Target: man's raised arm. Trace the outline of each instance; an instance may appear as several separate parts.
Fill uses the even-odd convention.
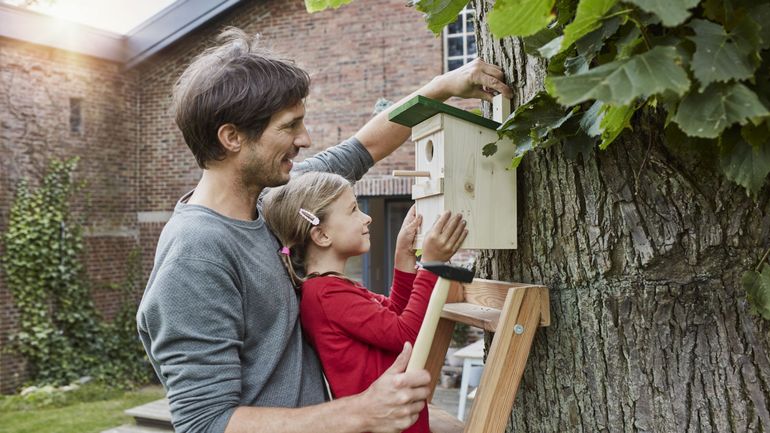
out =
[[[509,87],[503,81],[504,77],[502,69],[494,65],[488,64],[478,58],[462,67],[439,76],[413,93],[377,115],[368,122],[354,135],[370,153],[375,163],[387,156],[400,146],[408,139],[411,129],[407,127],[389,121],[388,114],[391,110],[413,97],[419,95],[442,101],[454,96],[465,98],[478,98],[490,101],[495,94],[501,93],[508,98],[512,98],[512,93]]]

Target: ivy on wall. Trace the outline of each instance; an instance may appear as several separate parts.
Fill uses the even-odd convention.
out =
[[[27,360],[31,381],[40,384],[64,384],[86,375],[96,376],[124,385],[130,382],[147,382],[149,378],[147,363],[136,356],[137,347],[141,348],[135,328],[135,304],[128,301],[125,291],[122,312],[110,325],[103,322],[93,304],[80,259],[83,249],[81,224],[70,214],[70,201],[82,186],[73,181],[73,173],[77,165],[77,157],[66,161],[52,160],[39,187],[32,189],[25,180],[19,183],[11,210],[7,232],[3,236],[5,251],[3,258],[7,283],[19,312],[19,330],[11,336],[11,346]],[[126,291],[136,289],[136,270],[130,272],[124,287]]]
[[[519,37],[527,54],[548,60],[545,89],[517,108],[498,130],[499,135],[510,138],[516,148],[511,167],[517,167],[528,152],[562,142],[569,157],[590,152],[597,146],[604,151],[623,131],[630,128],[633,115],[644,110],[665,113],[664,132],[668,146],[698,149],[704,155],[717,155],[717,165],[726,178],[744,188],[747,194],[755,197],[766,184],[770,165],[770,0],[495,0],[493,8],[484,18],[494,38]],[[424,14],[429,29],[438,35],[444,27],[453,22],[470,0],[411,0],[411,4]],[[753,306],[763,317],[770,319],[770,268],[764,255],[757,268],[744,273],[743,285]],[[306,0],[307,10],[312,12],[346,4],[352,0]],[[498,143],[490,143],[482,149],[485,155],[495,154]]]

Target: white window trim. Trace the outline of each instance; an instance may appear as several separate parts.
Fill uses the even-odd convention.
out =
[[[470,30],[470,33],[466,27],[467,19],[467,15],[473,15],[475,24],[475,10],[467,6],[460,12],[459,16],[462,16],[462,31],[458,33],[453,33],[452,36],[460,36],[463,40],[463,54],[459,56],[449,56],[448,47],[449,34],[448,29],[449,26],[445,27],[443,33],[443,68],[444,72],[449,72],[449,60],[462,60],[464,65],[478,56],[478,47],[476,52],[471,59],[468,53],[468,36],[475,36],[475,32]]]

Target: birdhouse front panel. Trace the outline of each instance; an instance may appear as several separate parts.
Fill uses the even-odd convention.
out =
[[[415,171],[408,174],[414,177],[412,196],[416,204],[416,211],[423,216],[423,223],[416,241],[415,248],[421,248],[425,235],[444,210],[462,214],[467,223],[469,234],[461,248],[470,249],[516,249],[516,178],[514,169],[509,170],[514,150],[513,144],[505,140],[498,142],[498,152],[491,157],[483,156],[482,149],[486,143],[497,142],[496,123],[464,111],[431,100],[426,104],[418,100],[415,106],[422,111],[413,116],[415,108],[402,110],[420,120],[412,125],[412,139],[415,144]],[[430,113],[426,108],[436,108],[433,103],[449,108]],[[394,113],[400,112],[398,108],[390,116],[394,121]]]

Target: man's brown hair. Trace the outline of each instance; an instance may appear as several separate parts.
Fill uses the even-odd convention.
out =
[[[259,35],[251,37],[238,28],[227,28],[217,38],[219,44],[202,52],[183,73],[174,86],[172,108],[177,125],[200,167],[206,169],[208,161],[224,159],[226,153],[217,136],[219,127],[230,122],[250,139],[258,139],[275,113],[299,103],[308,95],[310,83],[309,75],[290,60],[277,57],[267,50],[258,46]]]

